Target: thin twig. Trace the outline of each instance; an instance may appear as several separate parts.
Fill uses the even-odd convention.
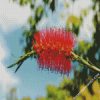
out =
[[[95,66],[87,61],[87,60],[84,59],[73,52],[71,53],[74,59],[85,65],[89,68],[99,73],[100,73],[100,69]]]
[[[16,73],[20,67],[26,59],[27,59],[32,55],[36,53],[33,51],[31,51],[27,53],[19,58],[19,60],[15,62],[15,63],[10,65],[10,66],[7,67],[10,68],[11,68],[15,66],[15,65],[19,65],[18,66],[15,71]]]
[[[89,68],[99,73],[100,73],[100,69],[95,66],[87,61],[87,60],[84,59],[73,52],[71,52],[72,55],[74,59],[75,60],[85,65]],[[13,64],[7,67],[9,68],[14,67],[12,66],[18,65],[17,69],[14,71],[17,72],[17,71],[26,59],[30,57],[31,55],[35,54],[35,51],[31,51],[25,54],[26,55],[21,56],[19,60]]]

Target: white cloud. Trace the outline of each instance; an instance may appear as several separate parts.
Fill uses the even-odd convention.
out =
[[[28,17],[31,15],[31,11],[29,5],[23,6],[24,7],[19,6],[19,4],[12,2],[14,1],[8,0],[0,0],[0,27],[1,31],[5,32],[6,33],[11,33],[8,31],[11,31],[17,28],[19,28],[24,25],[27,21]],[[18,82],[18,79],[13,75],[9,72],[8,71],[3,62],[7,56],[9,52],[7,48],[8,48],[6,44],[5,45],[6,40],[3,37],[3,33],[0,33],[0,91],[7,91],[8,87],[10,88]]]
[[[95,28],[93,24],[94,11],[91,10],[88,15],[84,18],[83,23],[80,29],[80,34],[78,38],[80,40],[78,41],[85,40],[88,42],[91,42],[92,40],[92,36],[95,31]]]
[[[15,3],[11,0],[0,0],[0,26],[2,30],[7,32],[8,31],[21,26],[25,24],[27,22],[27,18],[30,16],[31,12],[29,5],[27,5],[23,6],[23,7],[18,4],[15,2]]]
[[[19,28],[24,25],[26,24],[28,18],[31,14],[31,11],[29,5],[22,7],[18,5],[20,4],[14,3],[10,0],[0,0],[0,31],[3,31],[4,33],[11,33],[8,31],[11,31],[15,29]],[[6,97],[5,96],[5,95],[7,91],[8,90],[12,87],[18,85],[16,84],[20,82],[19,81],[12,73],[8,71],[4,63],[4,61],[7,57],[9,53],[7,45],[5,44],[6,42],[7,41],[3,38],[4,34],[2,33],[0,33],[0,100],[1,100]],[[5,34],[7,35],[9,34]],[[1,97],[2,96],[4,97]]]
[[[5,48],[3,47],[3,43],[2,44],[0,43],[0,61],[2,61],[5,57],[7,55],[5,51]],[[1,42],[1,41],[0,41]]]
[[[0,98],[1,100],[6,97],[6,95],[10,88],[11,89],[13,87],[15,87],[18,83],[18,79],[13,75],[9,72],[8,72],[7,68],[6,68],[4,63],[3,62],[4,60],[7,56],[7,51],[5,50],[7,50],[4,46],[3,40],[2,42],[0,39]]]
[[[14,86],[16,86],[16,85],[18,81],[16,78],[16,76],[15,78],[12,74],[11,76],[11,73],[8,72],[4,65],[0,62],[0,86],[2,91],[5,92]]]
[[[81,12],[81,10],[87,9],[91,7],[93,5],[92,0],[78,0],[76,1],[72,4],[71,5],[69,9],[70,14],[72,14],[76,16],[80,16]]]

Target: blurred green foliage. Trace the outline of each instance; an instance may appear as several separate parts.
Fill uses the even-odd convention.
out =
[[[82,22],[82,19],[75,16],[74,15],[70,15],[67,20],[67,21],[66,25],[67,23],[67,27],[71,27],[73,31],[74,32],[78,35],[79,32],[79,28]]]
[[[66,78],[64,78],[64,79],[58,87],[53,85],[48,85],[47,90],[47,96],[45,97],[40,97],[35,100],[74,100],[72,99],[77,100],[100,100],[100,85],[98,81],[93,81],[95,82],[91,85],[91,89],[93,93],[92,94],[88,88],[88,86],[84,85],[84,84],[79,86],[79,90],[76,92],[75,92],[73,87],[74,83],[73,80]],[[72,92],[71,90],[70,92],[71,89],[69,88],[73,88]],[[72,93],[73,91],[74,95]]]
[[[26,97],[22,98],[22,100],[31,100],[31,98],[29,97]]]
[[[74,80],[70,79],[69,79],[66,77],[64,77],[64,80],[58,85],[60,86],[48,85],[46,90],[47,92],[47,93],[46,97],[39,97],[35,99],[38,100],[100,100],[100,85],[98,81],[99,80],[94,80],[94,82],[90,84],[91,91],[86,83],[86,85],[84,84],[82,84],[78,86],[80,88],[76,91],[75,92],[76,88],[77,87],[72,87],[75,85]],[[21,99],[16,98],[16,92],[15,94],[16,89],[14,88],[15,89],[11,89],[10,93],[9,91],[9,97],[11,98],[6,100],[33,100],[32,98],[28,97],[24,97]]]

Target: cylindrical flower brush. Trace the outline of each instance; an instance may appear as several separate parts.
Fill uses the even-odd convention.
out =
[[[65,74],[65,73],[70,71],[71,67],[71,53],[74,47],[75,43],[75,38],[72,32],[70,31],[66,31],[65,29],[55,28],[51,28],[43,30],[42,30],[36,33],[35,32],[34,38],[32,44],[33,42],[33,48],[37,54],[38,56],[37,61],[39,65],[39,67],[44,69],[45,68],[51,70],[52,70]]]

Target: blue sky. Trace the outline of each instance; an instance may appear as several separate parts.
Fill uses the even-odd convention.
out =
[[[9,69],[8,69],[5,67],[16,61],[23,53],[23,49],[24,43],[20,43],[20,40],[23,39],[22,34],[27,24],[27,18],[31,15],[31,11],[28,5],[24,7],[20,7],[19,5],[8,0],[0,0],[1,4],[0,2],[0,65],[1,69],[0,74],[0,100],[5,100],[6,95],[8,91],[8,87],[10,88],[14,86],[15,87],[17,87],[17,94],[19,98],[23,97],[24,96],[29,96],[33,98],[40,96],[44,96],[46,92],[46,86],[49,84],[58,85],[63,78],[64,77],[59,74],[53,73],[43,70],[42,71],[38,69],[38,66],[35,59],[29,59],[24,63],[16,74],[14,72],[15,68]],[[52,27],[52,26],[65,27],[66,22],[64,21],[67,19],[68,15],[73,14],[77,16],[80,16],[80,13],[81,9],[87,8],[91,7],[92,3],[90,1],[92,0],[77,0],[78,1],[74,4],[72,4],[71,0],[66,0],[66,2],[69,2],[70,6],[71,4],[70,8],[66,9],[67,8],[63,5],[65,4],[64,2],[65,0],[58,0],[56,7],[57,8],[54,14],[52,16],[52,13],[47,9],[49,8],[46,9],[48,13],[46,14],[50,17],[47,18],[44,16],[41,21],[37,26],[37,29],[40,29],[44,27],[47,27],[48,25]],[[93,14],[94,14],[93,11],[90,10],[90,12],[86,18],[85,17],[84,22],[81,28],[80,33],[79,40],[81,39],[85,40],[86,38],[84,37],[86,34],[87,38],[87,40],[91,41],[92,37],[92,34],[94,30],[92,22]],[[41,4],[41,0],[37,0],[37,5]],[[80,6],[80,2],[81,3],[85,4]],[[62,11],[60,10],[61,8],[62,10]],[[63,17],[60,16],[64,15],[63,16]]]
[[[46,71],[42,70],[44,71],[39,70],[38,67],[38,66],[35,59],[28,59],[21,67],[17,73],[16,72],[16,77],[20,78],[19,79],[18,92],[19,97],[26,96],[30,96],[34,98],[35,97],[39,95],[42,96],[40,95],[44,95],[45,91],[45,86],[46,88],[47,84],[59,84],[60,80],[62,80],[62,76],[58,74],[53,73]],[[7,37],[6,39],[7,43],[10,48],[11,55],[15,55],[14,56],[10,56],[8,60],[7,61],[9,64],[14,62],[21,54],[22,56],[22,47],[24,46],[20,45],[20,42],[19,42],[22,37],[21,33],[23,32],[20,30],[16,32],[14,33],[16,34]],[[15,70],[13,67],[13,71]],[[10,68],[9,70],[11,70]]]

